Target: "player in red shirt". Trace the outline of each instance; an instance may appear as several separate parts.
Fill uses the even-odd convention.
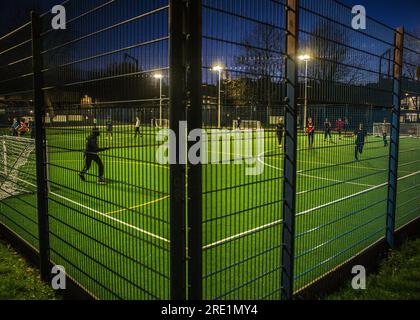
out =
[[[305,132],[308,137],[308,142],[309,148],[311,148],[313,147],[315,131],[315,126],[313,122],[312,118],[308,118],[308,120]]]
[[[20,136],[24,136],[29,130],[28,125],[25,121],[21,121],[21,122],[18,129],[19,135]]]
[[[344,121],[340,118],[336,121],[336,130],[338,133],[340,141],[342,138],[342,133],[344,130],[345,125]]]

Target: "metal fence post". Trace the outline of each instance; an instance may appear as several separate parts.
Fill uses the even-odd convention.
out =
[[[188,236],[188,299],[195,300],[202,300],[202,167],[200,163],[192,165],[188,160],[188,227],[189,231]],[[202,0],[195,0],[188,3],[187,14],[187,87],[188,105],[187,114],[189,131],[202,128]],[[189,142],[189,147],[193,145],[196,142]],[[202,135],[199,140],[202,141],[203,137]]]
[[[169,49],[169,110],[170,128],[176,135],[176,141],[171,141],[169,153],[174,154],[177,160],[177,164],[170,164],[170,271],[171,300],[182,300],[186,299],[186,235],[185,220],[186,200],[185,196],[186,192],[186,174],[185,165],[180,164],[178,160],[182,152],[185,156],[186,149],[182,148],[182,143],[179,130],[180,128],[180,121],[186,120],[186,77],[184,61],[185,56],[184,35],[184,2],[179,0],[169,0],[169,28],[170,32]]]
[[[50,257],[49,232],[48,211],[48,187],[46,161],[46,137],[44,123],[45,106],[44,101],[42,67],[42,58],[41,54],[42,46],[41,34],[42,28],[42,23],[39,14],[31,11],[32,31],[32,46],[33,68],[33,95],[35,114],[35,132],[36,154],[37,191],[38,228],[39,234],[40,270],[42,280],[49,281],[50,275],[49,265]]]
[[[294,259],[295,221],[296,199],[296,171],[297,149],[298,138],[297,129],[297,115],[298,109],[297,105],[298,75],[297,53],[298,47],[298,11],[299,5],[298,0],[287,0],[286,13],[286,31],[287,35],[286,42],[286,52],[287,56],[286,71],[286,98],[285,123],[285,146],[284,169],[283,202],[283,219],[282,242],[282,274],[281,278],[282,292],[282,299],[288,300],[292,299],[293,293]]]
[[[395,35],[394,60],[393,79],[393,85],[392,102],[393,104],[391,122],[391,135],[389,168],[388,187],[387,217],[386,224],[386,239],[387,243],[390,247],[394,247],[394,235],[396,210],[397,194],[398,170],[399,144],[400,119],[401,103],[401,79],[402,75],[403,53],[404,32],[404,28],[401,27],[396,30]]]

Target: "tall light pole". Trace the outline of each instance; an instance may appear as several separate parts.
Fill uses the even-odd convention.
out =
[[[221,128],[221,74],[223,70],[223,67],[219,65],[215,65],[212,69],[213,71],[218,72],[218,128]]]
[[[160,94],[160,99],[159,116],[159,124],[162,128],[162,120],[163,116],[162,103],[163,105],[162,96],[162,83],[163,75],[161,74],[156,74],[155,73],[154,78],[159,80],[159,85],[160,89],[159,90]]]
[[[304,107],[304,112],[303,127],[304,129],[307,123],[308,103],[308,64],[312,57],[307,54],[306,54],[298,57],[300,61],[304,61],[305,63],[305,80]]]

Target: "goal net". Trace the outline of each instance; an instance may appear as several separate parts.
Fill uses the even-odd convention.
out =
[[[238,120],[234,120],[233,123],[233,129],[236,130],[258,130],[262,129],[262,126],[261,121],[253,120],[240,120],[240,124]]]
[[[383,135],[386,131],[387,136],[389,136],[391,131],[391,124],[389,123],[383,124],[385,123],[374,123],[373,126],[373,136],[378,137],[383,137]]]
[[[167,119],[152,119],[152,127],[159,128],[169,128],[169,120]]]
[[[7,136],[1,136],[0,139],[1,143],[0,150],[0,200],[1,200],[23,194],[36,192],[36,165],[35,140],[21,137]]]
[[[413,137],[420,137],[420,123],[401,123],[400,126],[400,135],[404,136]]]
[[[400,123],[400,134],[401,136],[412,137],[420,137],[420,123]],[[373,135],[378,137],[382,137],[384,132],[386,132],[388,137],[390,135],[391,131],[391,124],[389,123],[385,124],[381,123],[374,123],[373,128]]]

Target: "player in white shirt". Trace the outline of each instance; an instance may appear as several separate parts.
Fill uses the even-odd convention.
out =
[[[138,117],[136,117],[135,132],[135,137],[139,136],[141,137],[142,135],[140,131],[140,124],[141,126],[140,118]]]

